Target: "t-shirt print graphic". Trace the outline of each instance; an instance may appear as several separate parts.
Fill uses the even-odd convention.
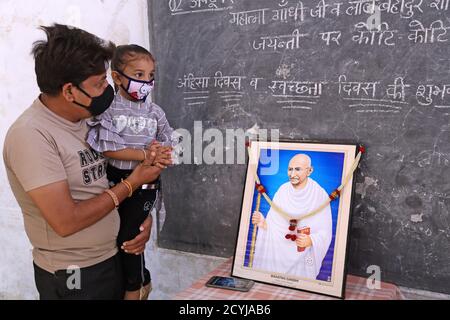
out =
[[[129,126],[132,131],[136,134],[138,134],[142,132],[145,128],[147,120],[146,118],[141,116],[142,117],[129,117],[130,126]]]
[[[89,185],[98,180],[104,177],[106,173],[106,167],[107,163],[105,157],[101,154],[92,149],[86,149],[78,151],[81,168],[83,168],[82,173],[83,182],[85,185]]]

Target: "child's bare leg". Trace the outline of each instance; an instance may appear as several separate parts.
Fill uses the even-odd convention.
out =
[[[152,290],[151,281],[150,283],[144,286],[140,289],[140,300],[148,300],[148,297],[150,293]]]
[[[137,291],[126,291],[125,293],[124,300],[140,300],[140,290],[135,290]]]

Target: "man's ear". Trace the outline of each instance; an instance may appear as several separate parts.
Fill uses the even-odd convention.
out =
[[[120,86],[122,84],[119,73],[116,71],[112,71],[111,74],[111,76],[115,85]]]
[[[75,98],[72,92],[73,87],[74,87],[72,83],[67,83],[63,85],[62,90],[62,95],[68,102],[72,102],[76,99]]]
[[[313,173],[314,169],[312,166],[311,166],[309,170],[308,176],[309,176]]]

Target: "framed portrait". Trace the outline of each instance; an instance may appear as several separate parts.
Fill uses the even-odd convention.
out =
[[[346,144],[251,141],[248,150],[249,155],[236,249],[233,262],[232,275],[257,281],[326,295],[344,299],[347,247],[354,185],[353,175],[359,160],[357,144]]]

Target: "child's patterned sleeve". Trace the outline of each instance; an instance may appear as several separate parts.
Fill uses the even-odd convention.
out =
[[[167,119],[163,110],[158,107],[158,127],[156,139],[159,142],[164,146],[171,146],[173,149],[172,153],[172,157],[173,165],[177,165],[182,163],[181,159],[183,154],[182,140],[182,136],[175,130],[171,127]]]
[[[173,146],[172,139],[172,138],[174,131],[172,127],[170,125],[168,121],[164,112],[161,108],[158,113],[157,127],[157,133],[156,140],[162,144],[160,145],[167,146]]]
[[[113,122],[113,114],[114,110],[111,106],[110,108],[100,115],[93,118],[87,122],[90,128],[87,139],[87,143],[97,152],[113,151],[117,151],[122,150],[127,148],[123,139],[120,135],[120,133],[114,125]]]

